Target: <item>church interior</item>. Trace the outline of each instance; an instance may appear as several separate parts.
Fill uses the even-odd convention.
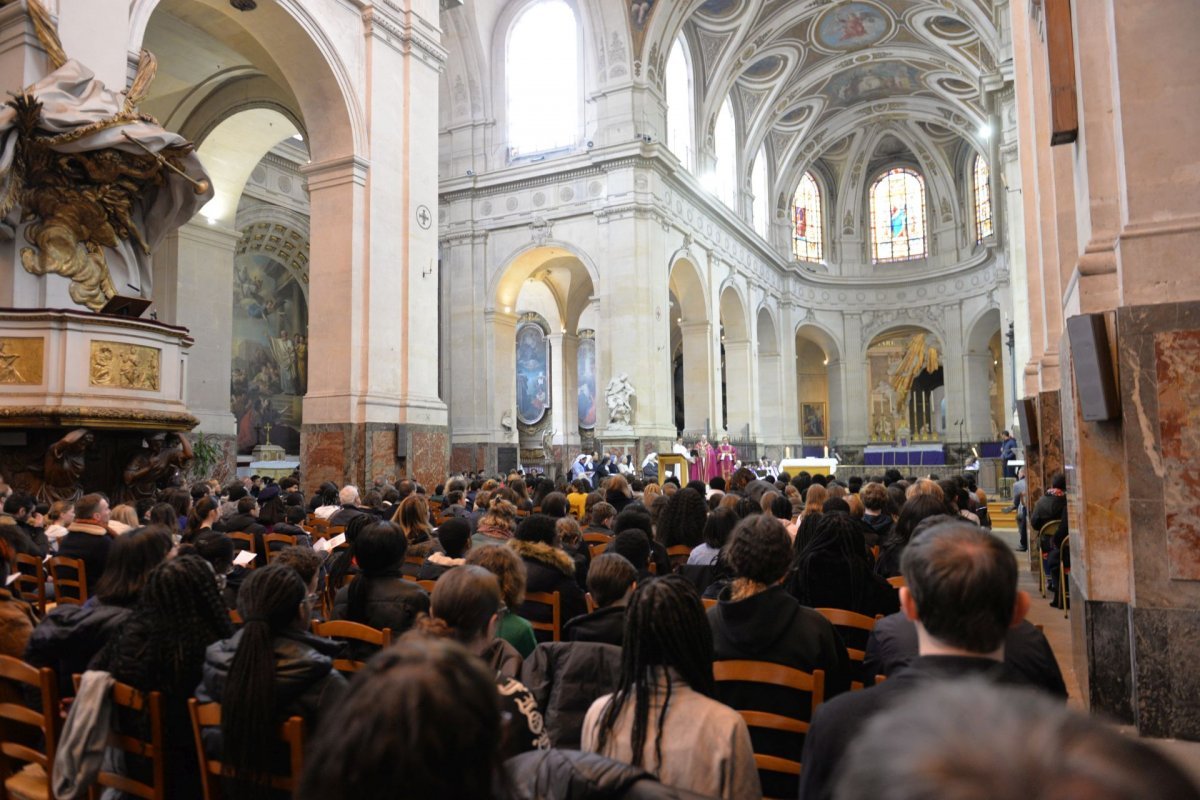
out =
[[[302,493],[308,515],[295,523],[327,566],[347,543],[316,510],[362,507],[402,485],[391,520],[417,545],[400,513],[408,491],[433,498],[424,515],[435,549],[457,485],[471,507],[487,482],[572,493],[579,479],[599,493],[578,520],[622,490],[655,519],[651,554],[686,511],[652,497],[669,472],[711,504],[680,543],[694,548],[743,474],[786,499],[798,473],[865,498],[862,486],[903,484],[891,515],[901,527],[916,487],[954,478],[971,492],[948,513],[975,519],[1013,551],[1035,623],[1064,672],[1068,707],[1200,774],[1200,530],[1200,414],[1190,399],[1200,388],[1200,152],[1200,18],[1192,0],[265,0],[0,0],[0,81],[9,98],[0,110],[0,471],[4,494],[81,510],[92,496],[144,511],[193,486],[178,519],[185,545],[208,524],[187,522],[205,500],[241,514],[238,497]],[[274,569],[271,546],[234,527],[256,558],[229,566],[229,581]],[[802,567],[808,495],[793,498],[788,576]],[[820,797],[797,750],[786,791],[764,778],[759,792]],[[1032,523],[1043,497],[1057,502],[1050,529]],[[472,541],[499,502],[470,511]],[[47,565],[39,601],[65,589]],[[655,769],[633,760],[669,784],[666,752]]]

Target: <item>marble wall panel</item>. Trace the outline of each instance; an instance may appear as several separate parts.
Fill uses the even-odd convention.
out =
[[[1200,392],[1200,330],[1162,332],[1155,336],[1155,362],[1157,375],[1158,421],[1163,472],[1167,479],[1163,483],[1163,511],[1165,516],[1167,553],[1170,579],[1200,580],[1200,496],[1200,472],[1196,468],[1200,463],[1200,407],[1195,404]]]
[[[1200,739],[1200,674],[1195,667],[1200,659],[1200,640],[1194,633],[1200,626],[1200,609],[1183,609],[1133,608],[1132,613],[1133,669],[1136,721],[1140,735],[1195,740]]]
[[[302,432],[301,443],[301,470],[302,482],[306,495],[311,496],[320,484],[326,481],[332,481],[340,486],[344,480],[345,448],[345,432],[341,425],[305,425]]]
[[[1077,602],[1073,595],[1072,610],[1073,641],[1076,655],[1076,674],[1090,709],[1106,714],[1122,722],[1130,723],[1134,722],[1133,701],[1134,691],[1131,664],[1131,637],[1128,605],[1124,603],[1100,601]],[[1080,668],[1086,662],[1086,669]],[[1072,585],[1073,592],[1078,588]]]
[[[366,468],[364,485],[371,485],[375,478],[380,477],[385,478],[388,483],[395,483],[397,473],[396,450],[396,433],[395,426],[370,424],[366,433],[368,446],[365,458]]]
[[[408,449],[407,467],[408,475],[427,487],[431,488],[444,479],[448,473],[449,459],[449,435],[446,429],[428,428],[424,429],[409,425],[408,429],[410,438],[410,445]]]

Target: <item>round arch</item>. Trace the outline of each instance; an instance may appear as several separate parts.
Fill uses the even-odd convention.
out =
[[[698,265],[688,257],[680,256],[674,260],[669,269],[669,290],[679,302],[679,322],[684,323],[706,322],[710,320],[708,294]]]
[[[244,14],[217,0],[132,0],[129,15],[128,52],[139,52],[155,15],[177,9],[193,11],[204,9],[243,29],[274,63],[280,75],[303,76],[303,80],[289,81],[288,87],[297,99],[302,115],[311,120],[322,120],[322,125],[310,125],[309,146],[314,161],[322,161],[369,152],[367,128],[357,89],[357,77],[339,54],[359,50],[362,44],[351,28],[339,34],[346,41],[337,41],[320,25],[303,0],[278,0],[260,5],[253,14]]]
[[[594,262],[587,254],[570,244],[555,241],[540,245],[534,244],[525,245],[509,255],[493,273],[489,280],[487,297],[491,308],[506,313],[515,313],[518,299],[525,285],[537,272],[548,272],[541,279],[549,284],[557,299],[561,324],[570,331],[579,320],[598,284],[599,278]]]

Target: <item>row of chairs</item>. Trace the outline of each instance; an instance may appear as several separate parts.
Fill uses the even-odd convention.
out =
[[[48,559],[26,554],[17,554],[16,562],[19,575],[14,581],[13,587],[20,598],[35,608],[42,616],[53,604],[49,602],[47,584],[52,582],[56,589],[56,602],[60,604],[82,605],[89,599],[89,591],[85,564],[82,560],[64,556],[54,556]]]
[[[62,729],[57,679],[52,669],[34,667],[16,658],[0,655],[0,680],[19,691],[26,687],[38,696],[40,707],[39,711],[14,702],[0,702],[0,752],[4,757],[0,762],[0,776],[6,797],[53,798],[50,781]],[[111,697],[112,705],[146,721],[136,729],[149,732],[145,737],[110,730],[107,741],[109,747],[149,763],[148,780],[138,780],[130,775],[101,770],[88,796],[98,798],[97,787],[109,788],[147,800],[163,800],[167,797],[164,741],[165,733],[163,698],[159,692],[142,692],[119,681],[112,686]],[[208,758],[203,745],[202,729],[221,725],[221,706],[215,703],[203,704],[192,698],[188,702],[194,740],[201,769],[200,778],[204,800],[216,800],[221,797],[219,777],[230,774],[229,769],[221,761]],[[287,774],[269,776],[272,788],[290,792],[295,790],[303,767],[304,723],[301,717],[291,717],[280,727],[279,736],[289,752],[289,770]],[[80,676],[76,675],[75,683],[78,688]],[[29,744],[37,739],[40,745]]]

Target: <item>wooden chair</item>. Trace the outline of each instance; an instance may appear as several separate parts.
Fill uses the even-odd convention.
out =
[[[600,533],[583,533],[582,538],[589,550],[589,556],[593,559],[604,553],[611,542],[612,537],[608,535]]]
[[[870,633],[873,629],[878,618],[874,618],[847,610],[831,608],[814,608],[836,627],[852,628]],[[853,648],[846,646],[848,658],[860,668],[865,658],[865,650]],[[863,689],[863,683],[858,681],[851,681],[851,690],[855,691]]]
[[[678,569],[686,563],[693,549],[685,545],[676,545],[666,549],[673,571],[678,571]]]
[[[124,709],[144,716],[148,722],[149,738],[145,739],[111,730],[108,737],[108,747],[122,751],[128,755],[146,759],[150,764],[151,783],[137,781],[127,775],[101,770],[97,777],[96,786],[112,788],[124,793],[149,800],[165,800],[165,756],[163,751],[164,731],[164,716],[161,693],[157,692],[143,693],[126,684],[118,682],[112,686],[111,699],[115,707]],[[93,791],[92,797],[98,797],[100,793]],[[79,676],[75,676],[77,689]]]
[[[264,547],[268,564],[285,548],[297,545],[296,536],[287,534],[269,533],[263,536]],[[273,548],[272,544],[280,546]]]
[[[597,608],[597,605],[591,593],[585,593],[585,598],[587,606],[587,613],[590,614],[595,612]]]
[[[202,789],[204,800],[218,800],[222,797],[220,780],[213,780],[214,776],[227,776],[233,773],[221,761],[208,758],[204,745],[202,730],[208,727],[219,727],[221,723],[221,706],[216,703],[202,704],[192,697],[188,703],[194,738],[200,765]],[[294,716],[285,721],[280,727],[279,738],[287,747],[289,755],[289,772],[285,775],[269,775],[269,787],[284,792],[295,793],[303,768],[303,753],[305,741],[304,722],[302,717]]]
[[[529,619],[531,626],[535,632],[542,631],[551,634],[551,641],[557,642],[561,640],[561,615],[560,592],[547,593],[526,593],[525,604],[542,605],[550,609],[551,622],[540,622]]]
[[[906,587],[906,579],[902,576],[895,576],[887,579],[887,582],[894,587],[898,589],[901,588]]]
[[[812,716],[823,701],[824,693],[824,670],[815,670],[810,673],[773,663],[747,660],[727,660],[713,662],[714,678],[718,686],[722,683],[757,683],[783,687],[811,695],[808,720],[768,712],[738,709],[749,728],[767,729],[802,735],[808,732]],[[800,776],[801,762],[776,756],[755,753],[755,761],[759,772],[773,772],[793,776]]]
[[[229,615],[231,623],[235,626],[240,626],[244,623],[240,613],[237,609],[229,609]]]
[[[407,565],[419,567],[423,566],[426,559],[424,556],[412,555],[406,555],[403,562]]]
[[[427,593],[432,594],[433,591],[436,584],[436,580],[418,580],[416,581]]]
[[[714,598],[702,598],[702,602],[706,610],[712,608],[718,604],[718,600]]]
[[[1039,529],[1037,538],[1036,547],[1038,565],[1039,591],[1044,599],[1047,595],[1048,582],[1045,568],[1046,552],[1043,548],[1043,543],[1051,541],[1061,525],[1061,520],[1053,520],[1046,523]]]
[[[323,622],[314,620],[311,624],[313,634],[320,636],[341,640],[356,641],[383,649],[389,646],[392,640],[392,632],[390,628],[378,629],[359,623],[342,620]],[[363,667],[363,661],[336,657],[333,662],[334,668],[343,673],[355,673]]]
[[[15,581],[14,587],[19,596],[37,610],[40,615],[44,615],[46,611],[47,600],[46,595],[46,577],[44,561],[41,557],[25,554],[17,554],[15,558],[16,567],[22,575]]]
[[[87,600],[89,596],[85,563],[81,560],[64,556],[56,556],[49,559],[46,564],[55,588],[56,600],[58,604],[83,605]],[[73,589],[76,596],[67,596],[63,589]]]
[[[314,516],[309,526],[311,535],[315,538],[327,538],[329,535],[329,523],[327,519],[322,519]]]
[[[256,543],[255,544],[254,534],[243,532],[232,532],[227,535],[232,540],[235,551],[235,556],[238,551],[249,551],[257,556]],[[256,568],[257,559],[250,561],[246,566],[247,570]]]
[[[1070,573],[1070,567],[1067,563],[1069,554],[1069,546],[1070,536],[1069,534],[1063,538],[1059,548],[1060,557],[1059,560],[1059,585],[1061,593],[1064,617],[1069,618],[1069,602],[1070,596],[1068,580]]]
[[[59,712],[59,696],[55,672],[49,668],[36,668],[11,656],[0,656],[0,679],[11,685],[15,692],[0,703],[0,751],[4,757],[0,762],[0,774],[6,798],[52,798],[49,784],[62,722]],[[38,694],[42,711],[35,711],[16,699],[27,687]],[[18,771],[13,769],[13,761],[25,763],[25,767]],[[29,746],[29,741],[40,741],[40,747]]]

